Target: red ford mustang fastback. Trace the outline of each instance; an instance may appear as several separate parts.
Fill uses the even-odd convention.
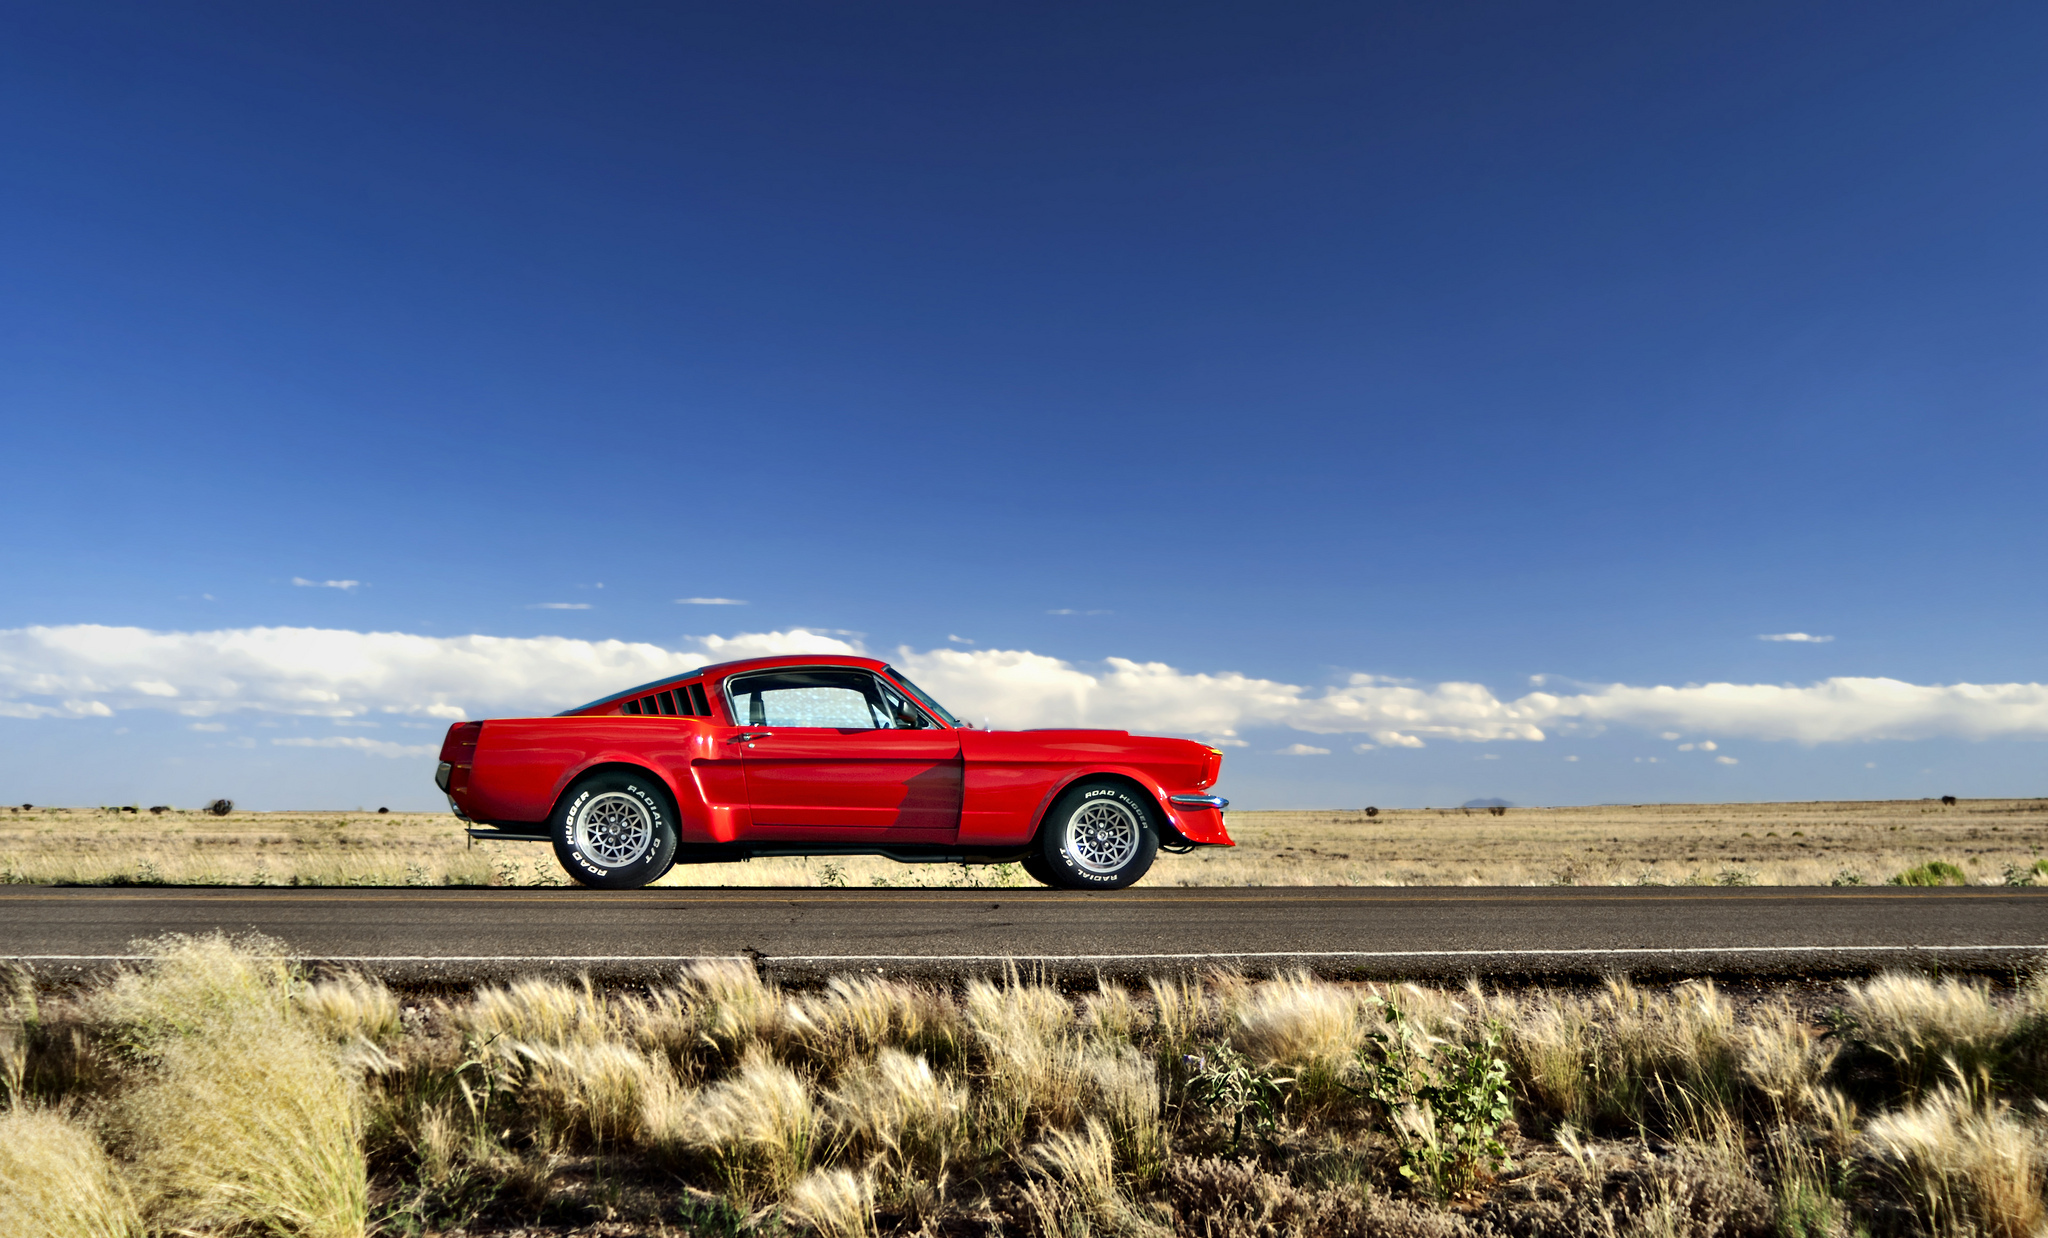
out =
[[[633,689],[551,717],[459,723],[448,731],[435,779],[476,838],[550,841],[565,871],[584,886],[635,889],[661,877],[674,863],[727,861],[759,856],[877,854],[903,861],[1016,862],[1041,883],[1076,889],[1116,889],[1142,878],[1158,851],[1232,845],[1222,818],[1227,801],[1207,793],[1220,774],[1221,750],[1191,741],[1081,728],[999,732],[967,728],[895,669],[871,658],[800,654],[724,663]]]

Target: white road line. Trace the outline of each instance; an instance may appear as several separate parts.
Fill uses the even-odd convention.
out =
[[[2048,943],[2015,945],[1879,945],[1727,946],[1656,948],[1534,948],[1394,951],[1289,951],[1036,955],[1017,954],[929,955],[923,954],[867,955],[617,955],[525,956],[497,955],[441,956],[359,956],[311,954],[300,956],[330,963],[680,963],[715,960],[756,960],[769,963],[982,962],[1075,963],[1217,959],[1411,959],[1492,957],[1583,957],[1814,953],[2029,952],[2048,950]],[[141,962],[155,957],[148,955],[0,955],[0,959],[19,962]]]

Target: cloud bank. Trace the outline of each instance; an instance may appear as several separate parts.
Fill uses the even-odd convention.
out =
[[[1504,698],[1478,683],[1415,684],[1362,673],[1325,688],[1120,658],[1084,665],[1025,650],[904,647],[891,660],[961,716],[1009,728],[1076,724],[1195,736],[1237,747],[1239,731],[1272,728],[1369,738],[1357,747],[1415,748],[1434,742],[1541,741],[1553,733],[1587,733],[1618,725],[1702,741],[1707,737],[1823,743],[1883,739],[2048,737],[2048,685],[2030,683],[1921,685],[1886,678],[1839,677],[1808,684],[1579,685]],[[768,654],[861,652],[855,641],[807,629],[694,638],[691,648],[552,637],[430,636],[311,628],[257,628],[175,633],[94,624],[0,629],[0,717],[109,717],[122,710],[163,710],[195,719],[244,714],[360,719],[380,716],[450,720],[559,710],[631,686],[712,663]]]

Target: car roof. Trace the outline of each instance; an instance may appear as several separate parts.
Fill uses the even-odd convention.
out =
[[[792,666],[847,666],[879,671],[886,668],[886,663],[877,659],[856,655],[826,653],[778,655],[737,660],[709,665],[623,690],[561,712],[558,716],[571,716],[588,712],[640,694],[660,690],[673,684],[701,678],[707,683],[747,671]]]

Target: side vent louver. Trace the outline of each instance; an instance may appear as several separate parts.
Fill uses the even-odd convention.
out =
[[[620,707],[621,714],[636,716],[691,716],[707,718],[711,716],[708,700],[701,683],[693,683],[623,702]]]

